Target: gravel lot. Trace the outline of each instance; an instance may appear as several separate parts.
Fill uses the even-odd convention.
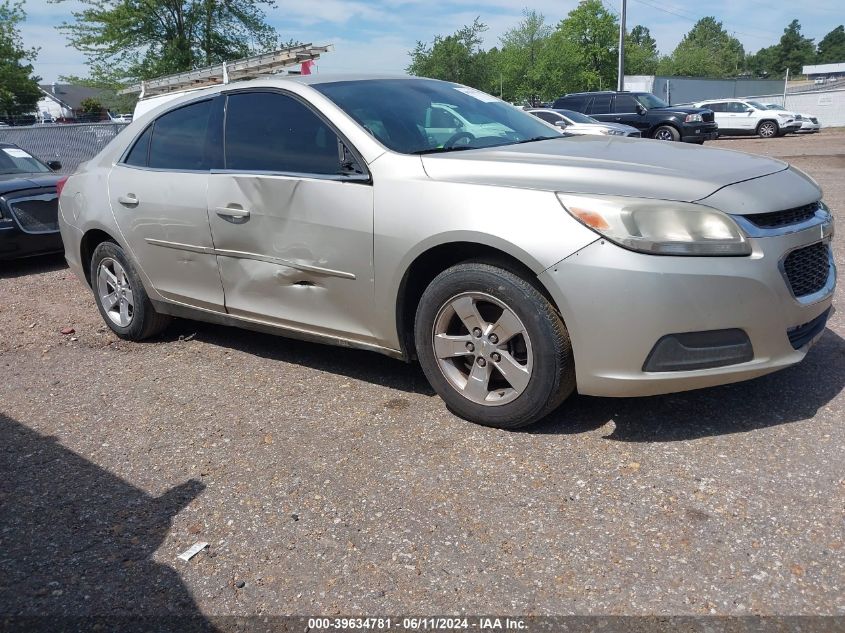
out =
[[[170,613],[215,615],[516,613],[521,614],[845,614],[845,340],[845,318],[840,311],[802,365],[751,382],[671,396],[622,400],[576,397],[530,432],[511,433],[482,428],[452,417],[432,393],[419,368],[370,353],[327,347],[187,321],[176,322],[161,340],[140,344],[122,342],[105,329],[90,295],[57,257],[7,264],[0,267],[0,504],[0,614]],[[845,226],[845,130],[825,130],[817,136],[770,139],[725,139],[708,145],[783,157],[818,179],[841,227]],[[198,540],[211,545],[188,563],[176,556]],[[838,266],[845,270],[842,230],[835,238]]]

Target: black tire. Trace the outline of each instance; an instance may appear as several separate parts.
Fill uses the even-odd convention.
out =
[[[96,305],[104,321],[118,337],[128,340],[139,341],[152,337],[160,333],[167,327],[171,320],[169,316],[156,312],[146,292],[139,276],[134,266],[120,246],[113,242],[107,241],[99,244],[93,252],[90,267],[90,277]],[[109,316],[98,291],[98,278],[100,263],[107,259],[111,259],[118,262],[125,272],[133,298],[133,311],[128,325],[122,326],[117,323]]]
[[[776,122],[767,120],[759,123],[756,130],[756,134],[761,138],[773,138],[779,135],[780,130]]]
[[[575,389],[575,367],[569,336],[561,317],[547,298],[533,285],[515,273],[486,263],[461,263],[443,271],[426,288],[418,305],[415,322],[415,339],[417,355],[424,372],[430,383],[452,412],[461,417],[482,425],[508,429],[523,427],[538,421],[559,406]],[[434,353],[434,328],[439,315],[451,301],[463,293],[481,293],[491,296],[508,307],[522,323],[529,338],[533,356],[533,368],[524,390],[512,400],[498,405],[476,403],[464,396],[446,377]],[[469,366],[474,365],[470,355]]]
[[[658,140],[671,141],[676,142],[680,141],[680,134],[677,129],[669,125],[662,125],[655,129],[652,138]]]

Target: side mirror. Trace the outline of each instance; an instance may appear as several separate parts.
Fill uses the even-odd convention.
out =
[[[47,167],[53,171],[59,171],[62,169],[62,165],[60,161],[56,160],[51,160],[46,163]]]
[[[646,114],[647,113],[647,109],[643,106],[641,104],[637,104],[637,113],[642,116]]]
[[[752,108],[747,108],[746,111],[746,113],[750,113],[749,114],[754,112],[754,109]]]
[[[567,127],[567,122],[561,119],[554,122],[554,126],[564,129]]]

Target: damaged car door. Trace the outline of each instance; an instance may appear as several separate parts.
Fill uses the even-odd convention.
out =
[[[328,336],[369,338],[373,297],[373,191],[368,174],[349,146],[323,117],[298,97],[276,90],[230,92],[226,98],[223,169],[213,170],[208,181],[208,213],[228,312],[236,317],[275,324]]]

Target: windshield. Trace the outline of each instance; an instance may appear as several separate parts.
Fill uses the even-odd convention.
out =
[[[781,106],[774,104],[769,104],[765,106],[765,108],[771,110],[778,110],[783,111],[786,109]]]
[[[601,123],[593,118],[584,114],[577,112],[569,110],[563,109],[557,110],[557,111],[572,122],[575,123],[581,123],[590,124]]]
[[[752,107],[758,110],[766,110],[767,108],[766,106],[758,102],[754,101],[747,101],[746,103]]]
[[[0,146],[0,174],[33,173],[48,173],[51,171],[47,167],[24,150],[14,146]]]
[[[639,94],[634,96],[646,109],[665,108],[669,107],[668,104],[659,98],[651,94]]]
[[[451,83],[427,79],[374,79],[359,81],[344,81],[313,85],[316,89],[334,102],[383,144],[392,150],[407,154],[418,154],[464,150],[529,142],[538,140],[567,138],[529,114],[481,91]]]

